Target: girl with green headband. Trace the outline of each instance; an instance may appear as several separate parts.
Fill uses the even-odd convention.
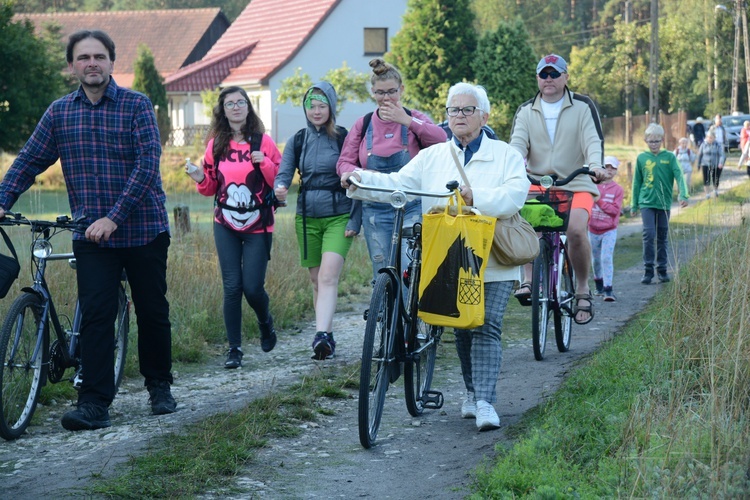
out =
[[[339,280],[348,251],[361,223],[356,208],[360,205],[347,198],[336,171],[336,165],[347,130],[335,124],[337,96],[333,87],[329,82],[320,82],[308,89],[302,100],[307,126],[296,133],[286,144],[278,174],[275,180],[275,193],[280,200],[286,200],[295,171],[299,171],[301,181],[296,211],[296,230],[300,251],[301,265],[309,269],[316,317],[316,333],[312,341],[313,359],[323,360],[334,356],[336,344],[332,331],[333,317],[336,310]]]

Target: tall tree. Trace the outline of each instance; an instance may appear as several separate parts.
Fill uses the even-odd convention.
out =
[[[150,49],[144,44],[140,44],[137,51],[137,57],[134,63],[134,78],[132,88],[147,95],[154,106],[157,116],[157,121],[161,138],[162,144],[166,143],[169,137],[171,130],[171,121],[169,117],[167,95],[164,85],[164,80],[156,67],[153,55]]]
[[[430,114],[437,120],[443,117],[448,88],[456,82],[473,79],[472,60],[475,56],[477,41],[474,29],[474,14],[470,7],[470,0],[409,0],[400,31],[393,38],[391,52],[385,57],[401,71],[404,81],[407,101],[422,111]]]
[[[48,45],[34,36],[33,25],[29,22],[12,22],[13,13],[11,3],[6,0],[0,3],[0,66],[8,70],[0,72],[0,150],[12,150],[20,148],[32,133],[37,123],[50,103],[65,91],[65,83],[60,71],[61,65],[57,62],[59,55],[52,56],[51,51],[61,51],[59,44]]]
[[[493,107],[489,123],[501,138],[508,139],[514,114],[518,106],[533,96],[537,90],[536,81],[534,77],[537,59],[531,46],[528,41],[528,34],[521,19],[510,22],[501,21],[495,31],[487,34],[480,39],[473,64],[476,81],[485,87]]]

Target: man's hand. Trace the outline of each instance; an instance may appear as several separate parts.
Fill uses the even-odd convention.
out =
[[[4,218],[5,216],[5,210],[2,208],[0,208],[0,219]]]
[[[85,234],[86,239],[97,243],[108,241],[110,236],[118,227],[113,221],[105,217],[96,221],[89,226],[86,231]]]
[[[610,179],[611,175],[607,172],[605,168],[599,167],[590,168],[591,175],[595,177],[595,182],[598,183]]]
[[[341,177],[341,186],[345,189],[349,189],[353,191],[358,188],[354,185],[349,183],[349,178],[352,177],[361,183],[361,176],[356,172],[344,172]]]

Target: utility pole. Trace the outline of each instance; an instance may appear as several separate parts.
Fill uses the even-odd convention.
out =
[[[738,112],[738,81],[739,59],[740,37],[740,21],[745,1],[737,0],[735,2],[734,27],[733,68],[732,76],[731,99],[731,113]],[[744,51],[747,58],[747,50]]]
[[[659,44],[658,13],[658,0],[651,0],[651,46],[650,55],[649,78],[649,105],[650,121],[656,123],[659,121],[658,116],[659,105],[658,100]]]
[[[625,71],[625,143],[632,146],[632,120],[633,92],[631,78],[631,66],[629,61]],[[625,0],[625,21],[629,34],[630,25],[632,17],[632,0]],[[628,46],[631,45],[628,38]]]
[[[740,17],[742,24],[744,47],[744,51],[746,75],[746,81],[748,101],[748,106],[750,106],[750,53],[748,36],[747,15],[745,0],[738,0],[738,2],[741,6]],[[748,112],[750,112],[749,108]]]

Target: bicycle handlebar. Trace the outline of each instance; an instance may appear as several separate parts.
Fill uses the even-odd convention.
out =
[[[575,178],[580,175],[586,174],[595,177],[595,175],[588,166],[583,166],[585,167],[578,168],[567,177],[561,180],[559,180],[556,174],[542,176],[540,179],[535,179],[528,175],[527,175],[532,185],[542,185],[541,179],[547,177],[552,179],[550,186],[563,186],[571,182]]]
[[[0,220],[0,226],[14,226],[27,225],[31,227],[32,231],[41,232],[48,229],[62,229],[74,232],[81,233],[85,232],[89,224],[85,222],[87,217],[81,216],[75,219],[70,218],[68,215],[61,215],[57,217],[55,221],[41,220],[32,220],[27,218],[18,212],[5,211],[5,215]]]
[[[401,193],[414,196],[438,197],[447,198],[453,196],[459,185],[457,181],[452,181],[446,184],[446,188],[448,191],[440,193],[415,190],[410,190],[401,188],[397,189],[376,186],[364,184],[353,177],[350,177],[346,180],[351,184],[361,189],[390,193]]]

